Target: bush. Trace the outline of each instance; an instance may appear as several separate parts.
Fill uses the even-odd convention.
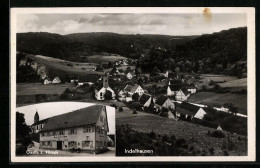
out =
[[[217,130],[211,133],[212,138],[213,137],[218,138],[224,138],[225,136],[225,135],[221,130]]]
[[[137,114],[137,111],[134,109],[132,114]]]
[[[163,141],[168,142],[168,136],[166,135],[165,134],[162,138]]]
[[[210,154],[213,155],[214,155],[215,151],[214,147],[211,147],[209,150]]]
[[[123,109],[120,105],[119,110],[121,113],[123,110]]]
[[[229,156],[229,154],[227,150],[224,150],[223,152],[224,156]]]
[[[149,133],[149,137],[153,139],[155,139],[156,135],[153,131]]]

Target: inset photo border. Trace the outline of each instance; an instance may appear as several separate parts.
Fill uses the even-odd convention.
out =
[[[11,38],[10,72],[11,83],[10,140],[11,162],[100,162],[192,162],[196,161],[217,162],[232,161],[236,162],[247,161],[255,161],[256,139],[255,132],[256,128],[255,117],[256,98],[255,52],[255,9],[246,7],[215,7],[211,8],[195,7],[175,7],[141,8],[96,7],[92,8],[11,8]]]

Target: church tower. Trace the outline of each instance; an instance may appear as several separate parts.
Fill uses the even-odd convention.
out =
[[[109,77],[105,76],[103,78],[103,86],[104,88],[108,88],[108,78]]]
[[[37,110],[34,116],[34,123],[38,122],[39,120],[39,116]]]

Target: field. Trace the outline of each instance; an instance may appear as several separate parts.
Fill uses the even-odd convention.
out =
[[[223,93],[205,92],[198,92],[198,93],[191,95],[188,100],[190,102],[214,106],[221,107],[226,103],[233,103],[234,105],[234,106],[238,107],[238,113],[244,114],[247,115],[247,95],[245,94],[235,94],[229,93],[221,94]]]
[[[241,78],[243,79],[239,79],[225,82],[226,83],[222,83],[218,84],[221,86],[219,87],[226,88],[232,88],[233,90],[238,89],[236,90],[241,89],[247,89],[247,78]]]
[[[42,84],[26,83],[20,83],[16,85],[16,94],[19,95],[27,95],[44,94],[59,94],[63,93],[66,88],[70,88],[73,87],[73,84],[70,83],[66,84],[50,84],[46,85]]]
[[[105,62],[109,62],[109,61],[113,63],[114,62],[117,60],[121,60],[126,59],[128,58],[115,54],[111,54],[113,55],[95,55],[89,56],[86,58],[90,61],[88,62],[98,63]]]
[[[197,149],[204,150],[208,150],[213,146],[215,150],[215,155],[223,155],[223,151],[222,148],[223,144],[227,141],[227,138],[215,138],[207,135],[208,131],[214,131],[214,129],[209,128],[183,121],[176,121],[172,119],[165,118],[155,115],[149,114],[145,115],[140,112],[136,115],[131,113],[133,112],[125,110],[122,112],[116,112],[116,119],[117,127],[120,127],[120,125],[129,125],[129,127],[135,131],[139,132],[148,133],[153,131],[157,135],[162,135],[160,136],[166,135],[168,136],[175,135],[176,138],[184,138],[189,146],[192,146]],[[246,137],[238,135],[232,134],[230,136],[237,147],[235,150],[229,151],[229,155],[247,155],[247,148]],[[240,141],[241,138],[245,140]],[[229,134],[227,131],[225,134]]]

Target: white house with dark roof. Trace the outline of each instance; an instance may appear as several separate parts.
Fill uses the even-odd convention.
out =
[[[135,73],[133,72],[128,72],[126,75],[127,79],[132,79],[135,75]]]
[[[205,114],[207,114],[205,110],[202,107],[198,106],[195,105],[187,102],[182,102],[181,105],[176,108],[176,112],[182,116],[187,119],[189,117],[191,119],[195,118],[199,119],[203,119]]]
[[[151,95],[147,94],[144,93],[144,95],[143,93],[139,99],[139,103],[144,107],[148,107],[152,104],[154,104],[154,99]]]
[[[190,83],[190,84],[185,85],[185,87],[191,94],[195,94],[197,90],[197,88],[195,84],[194,83]]]
[[[115,94],[114,90],[109,87],[108,82],[108,78],[109,77],[105,76],[103,78],[103,84],[99,85],[95,90],[95,96],[97,100],[105,100],[105,94],[108,90],[109,91],[112,93],[112,99],[115,99]]]
[[[166,96],[161,96],[157,98],[156,99],[155,103],[157,108],[162,109],[162,107],[170,109],[175,110],[175,105],[173,101],[171,100]]]
[[[94,105],[74,111],[56,116],[50,118],[43,128],[40,132],[40,149],[70,150],[75,149],[85,151],[92,153],[98,153],[103,151],[107,149],[107,132],[109,132],[108,122],[107,115],[106,107],[101,105]]]
[[[59,77],[55,77],[52,82],[53,84],[57,84],[62,82],[61,81]]]
[[[52,82],[52,80],[48,77],[46,77],[43,82],[45,84],[51,84]]]
[[[167,92],[167,96],[175,96],[177,93],[182,87],[182,85],[168,85]]]
[[[125,85],[127,86],[123,89],[125,93],[128,93],[131,97],[134,93],[138,93],[140,97],[144,92],[144,91],[142,87],[140,85],[136,84],[134,86],[130,85]]]
[[[177,92],[175,96],[175,99],[179,101],[183,101],[187,100],[190,95],[190,92],[184,87],[182,88],[178,91]]]

